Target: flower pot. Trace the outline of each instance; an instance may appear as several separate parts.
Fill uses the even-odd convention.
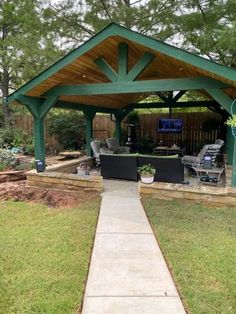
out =
[[[141,180],[143,183],[147,183],[148,184],[153,183],[154,179],[154,176],[149,177],[143,176],[141,174]]]

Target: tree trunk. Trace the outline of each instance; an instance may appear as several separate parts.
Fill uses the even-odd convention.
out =
[[[4,117],[4,126],[7,127],[12,125],[12,121],[11,120],[12,116],[11,114],[11,110],[8,103],[5,100],[6,98],[9,94],[9,75],[7,71],[8,70],[4,70],[3,72],[2,79],[2,88],[1,88],[3,100],[2,104],[2,108]]]

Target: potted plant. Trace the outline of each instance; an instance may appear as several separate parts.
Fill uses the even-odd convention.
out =
[[[227,121],[226,120],[225,124],[231,127],[232,133],[235,138],[236,136],[236,114],[233,114],[233,115],[229,117]]]
[[[149,164],[145,164],[142,166],[138,167],[138,171],[140,175],[141,179],[142,182],[145,183],[152,183],[154,180],[155,168]]]

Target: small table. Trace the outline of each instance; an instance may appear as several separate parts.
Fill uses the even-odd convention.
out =
[[[182,148],[178,147],[156,147],[153,149],[153,153],[156,155],[168,155],[166,156],[178,154],[179,156],[183,156],[184,154],[184,150]]]
[[[82,156],[82,153],[79,151],[63,151],[65,152],[60,152],[59,155],[64,157],[67,158],[77,158]]]
[[[204,169],[203,166],[196,166],[198,167],[193,167],[193,168],[197,174],[198,179],[198,183],[204,183],[209,184],[213,183],[217,185],[218,186],[221,181],[220,182],[220,178],[225,169],[225,166],[219,167],[213,167],[210,169]],[[207,178],[208,176],[209,180],[208,182]]]

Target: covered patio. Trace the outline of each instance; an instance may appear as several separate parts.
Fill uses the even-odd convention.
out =
[[[35,159],[40,160],[45,164],[44,120],[51,108],[59,108],[83,111],[86,121],[86,147],[87,155],[91,156],[90,142],[93,137],[93,119],[98,112],[111,114],[115,117],[116,131],[116,138],[120,143],[121,133],[121,123],[128,113],[137,108],[168,108],[195,107],[206,107],[231,114],[231,105],[236,95],[236,70],[213,62],[162,42],[140,34],[113,23],[95,36],[44,71],[10,95],[6,100],[10,103],[14,102],[26,106],[32,115],[34,121]],[[232,179],[232,186],[236,188],[236,142],[233,137],[229,129],[226,144],[229,164],[233,164]],[[187,91],[193,91],[200,94],[204,100],[200,101],[181,101],[181,98]],[[154,93],[159,96],[161,101],[154,103],[145,103],[145,98]],[[167,98],[165,92],[169,92]]]

